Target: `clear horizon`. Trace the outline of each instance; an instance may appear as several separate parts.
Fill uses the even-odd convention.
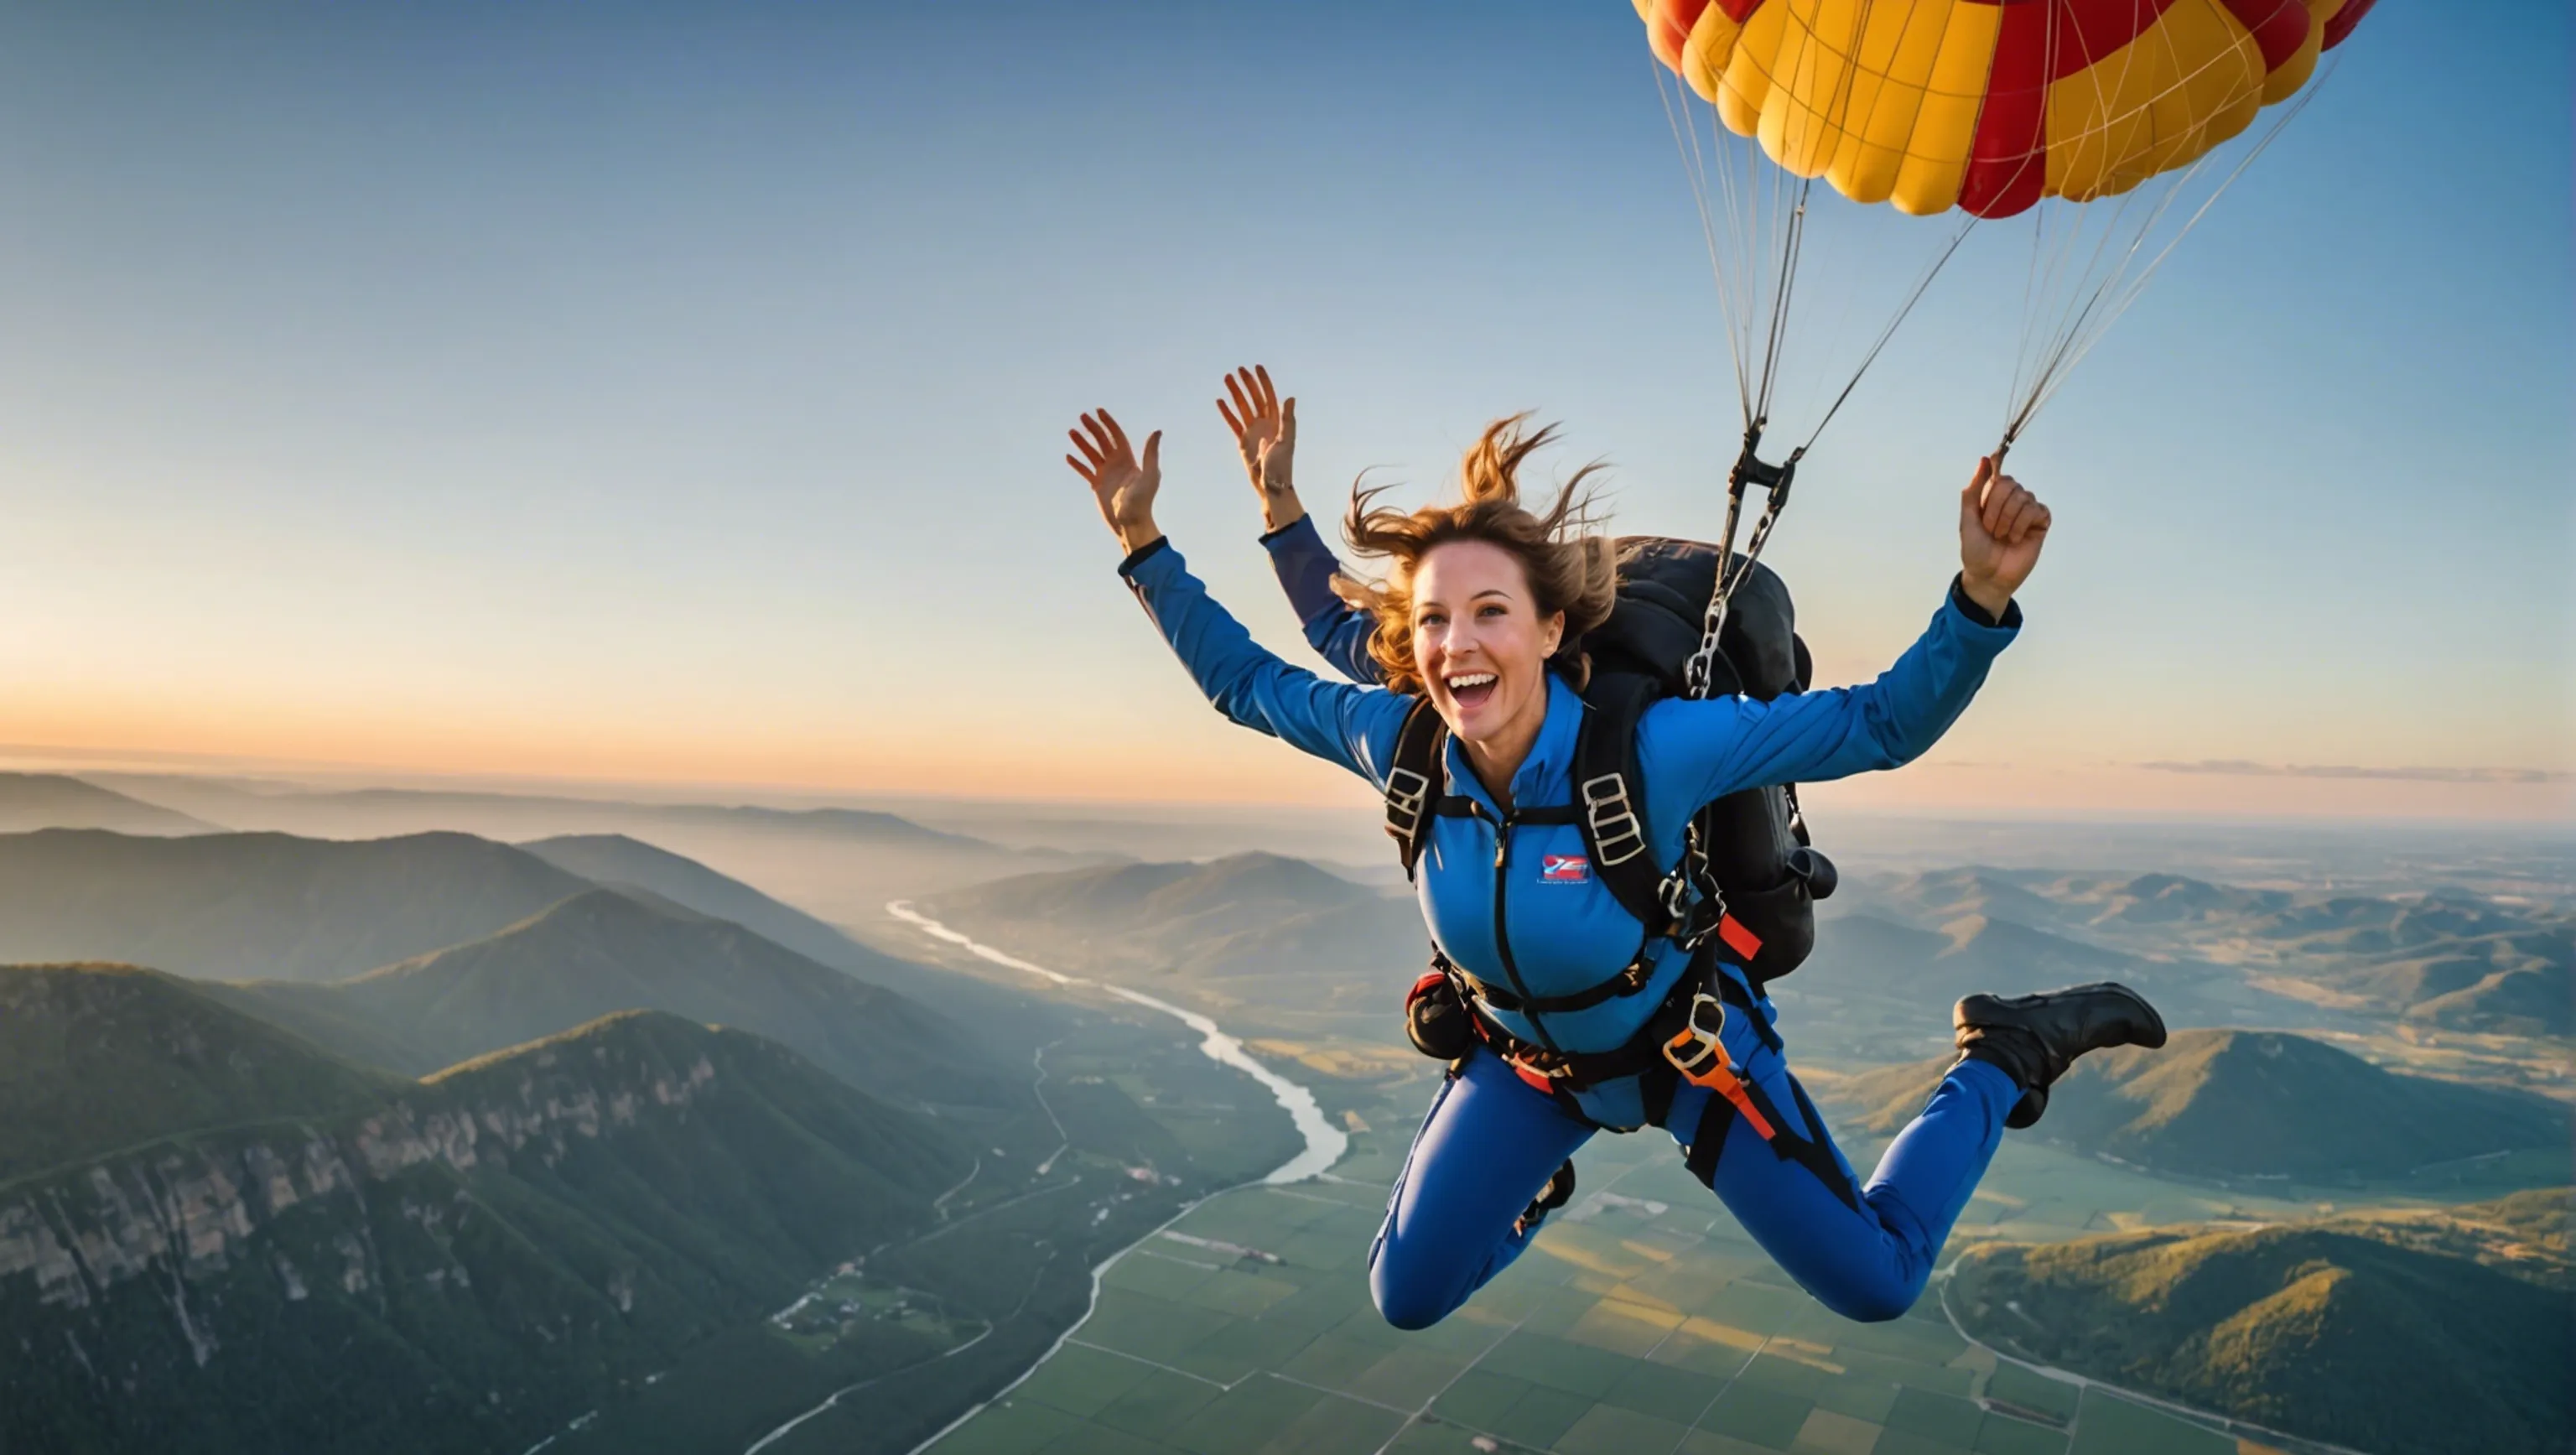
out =
[[[1734,425],[1716,302],[1638,25],[1625,5],[1386,12],[1342,3],[1275,15],[1130,5],[1081,16],[1017,5],[888,14],[468,6],[437,11],[19,12],[0,19],[0,336],[0,766],[190,761],[211,771],[745,788],[807,795],[1364,805],[1365,790],[1208,714],[1111,575],[1117,552],[1058,455],[1073,413],[1098,403],[1168,431],[1165,524],[1220,597],[1291,661],[1306,658],[1252,539],[1259,521],[1209,402],[1226,367],[1264,360],[1300,398],[1305,495],[1325,515],[1364,468],[1428,495],[1485,418],[1536,403],[1568,429],[1557,466],[1609,456],[1618,528],[1707,535]],[[2358,30],[2329,86],[2199,229],[2013,459],[2062,524],[2025,598],[2033,624],[1970,716],[1925,763],[1818,795],[1859,811],[2536,820],[2576,818],[2576,471],[2564,11],[2489,0],[2485,24],[2384,5]],[[1814,460],[1775,548],[1828,682],[1872,675],[1912,637],[1950,571],[1949,501],[1992,430],[2002,375],[1991,315],[2012,305],[2010,248],[1984,238],[1927,302]],[[1863,264],[1919,261],[1856,230]]]

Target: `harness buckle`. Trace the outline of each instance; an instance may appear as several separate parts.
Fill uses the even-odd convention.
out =
[[[1593,839],[1593,848],[1602,866],[1616,866],[1642,855],[1648,847],[1640,820],[1634,811],[1623,774],[1613,772],[1587,780],[1579,787]]]
[[[1403,768],[1395,768],[1389,773],[1386,790],[1386,828],[1388,833],[1409,849],[1420,828],[1422,816],[1432,787],[1431,781],[1426,775]]]
[[[1727,1015],[1723,1001],[1708,990],[1697,991],[1682,1027],[1661,1049],[1666,1060],[1692,1085],[1722,1090],[1736,1081],[1720,1039]]]

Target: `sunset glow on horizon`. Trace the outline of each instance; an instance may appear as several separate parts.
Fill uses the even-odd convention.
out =
[[[1118,552],[1059,456],[1064,425],[1101,402],[1167,437],[1164,521],[1213,592],[1283,656],[1313,666],[1255,542],[1259,516],[1210,402],[1224,369],[1261,359],[1301,398],[1306,501],[1333,517],[1360,474],[1427,498],[1486,419],[1534,404],[1567,427],[1551,469],[1607,457],[1619,530],[1713,534],[1734,403],[1697,225],[1629,7],[1480,6],[1476,29],[1346,4],[1269,15],[520,9],[298,12],[293,26],[177,11],[150,25],[79,7],[12,17],[0,52],[0,523],[0,767],[681,786],[755,795],[1366,805],[1369,791],[1210,714],[1114,576]],[[1948,741],[1912,770],[1819,790],[1817,802],[1883,811],[2409,817],[2562,823],[2576,817],[2576,507],[2564,45],[2495,56],[2425,7],[2381,6],[2314,104],[2180,252],[2011,462],[2061,520],[2025,598],[2031,626]],[[1955,564],[1951,514],[1968,464],[1993,441],[2021,248],[1998,233],[1962,254],[1810,465],[1774,549],[1826,683],[1866,680],[1914,638]],[[2471,85],[2486,104],[2431,112],[2390,98]]]

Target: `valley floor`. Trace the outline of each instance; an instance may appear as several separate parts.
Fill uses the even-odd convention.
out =
[[[2207,1424],[1997,1358],[1960,1336],[1930,1296],[1905,1320],[1869,1326],[1835,1318],[1789,1284],[1688,1175],[1661,1134],[1598,1139],[1582,1158],[1582,1191],[1512,1270],[1439,1328],[1415,1335],[1389,1329],[1368,1302],[1364,1257],[1429,1084],[1426,1079],[1374,1090],[1339,1082],[1325,1103],[1358,1119],[1351,1154],[1325,1178],[1295,1186],[1246,1188],[1211,1199],[1109,1265],[1096,1309],[1031,1377],[929,1447],[930,1455],[1164,1455],[1345,1455],[1349,1452],[1550,1451],[1564,1455],[1808,1451],[1869,1455],[2226,1455],[2240,1442]],[[2016,1150],[2000,1163],[1962,1236],[2052,1237],[2160,1218],[2304,1214],[2311,1203],[2261,1203],[2177,1187],[2045,1149]]]

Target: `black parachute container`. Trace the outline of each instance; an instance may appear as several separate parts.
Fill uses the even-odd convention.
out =
[[[1651,702],[1669,696],[1740,695],[1763,701],[1805,690],[1812,676],[1812,658],[1795,629],[1794,604],[1785,582],[1767,566],[1736,553],[1715,654],[1707,662],[1708,681],[1694,690],[1690,663],[1701,647],[1724,553],[1715,544],[1662,537],[1628,536],[1617,540],[1619,585],[1612,615],[1584,638],[1593,669],[1583,695],[1597,717],[1586,734],[1597,762],[1577,769],[1588,780],[1605,767],[1637,785],[1633,724]],[[1815,944],[1814,900],[1830,896],[1837,879],[1832,863],[1810,845],[1793,785],[1773,785],[1734,792],[1702,807],[1693,819],[1685,871],[1708,911],[1730,915],[1759,945],[1747,954],[1741,936],[1721,930],[1757,983],[1787,974],[1804,960]],[[1619,891],[1621,875],[1604,865],[1604,882]],[[1643,870],[1658,880],[1671,865]]]

